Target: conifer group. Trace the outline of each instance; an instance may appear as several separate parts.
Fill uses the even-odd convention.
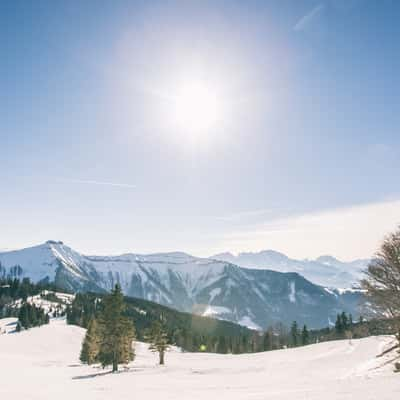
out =
[[[116,285],[112,292],[103,299],[102,306],[97,319],[92,319],[89,323],[87,331],[82,346],[80,358],[82,362],[90,364],[98,362],[104,367],[112,364],[112,371],[117,372],[119,364],[126,364],[134,359],[133,341],[135,337],[135,332],[133,324],[130,319],[125,316],[124,313],[126,307],[120,286]]]

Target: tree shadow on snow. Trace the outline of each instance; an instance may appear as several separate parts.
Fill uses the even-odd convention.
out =
[[[143,370],[144,369],[138,368],[125,368],[114,373],[110,370],[98,372],[86,375],[81,375],[72,377],[72,380],[76,380],[89,379],[103,376],[113,374],[118,374],[130,372],[135,372]],[[76,365],[72,365],[70,366],[74,366]]]
[[[87,379],[95,378],[99,376],[103,376],[105,375],[112,374],[112,371],[103,371],[105,372],[100,372],[87,375],[83,375],[77,376],[72,377],[72,380],[76,380]]]

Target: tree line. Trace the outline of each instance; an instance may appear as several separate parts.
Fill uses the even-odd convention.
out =
[[[77,317],[88,321],[86,334],[82,344],[80,360],[88,365],[99,363],[104,367],[111,365],[113,373],[117,371],[119,364],[127,364],[135,359],[134,344],[136,333],[133,319],[129,317],[128,308],[119,285],[116,285],[111,293],[101,298],[97,298],[90,302],[86,301],[88,296],[80,296],[79,303],[84,306],[80,313],[74,305],[66,312],[69,323]],[[266,351],[283,347],[283,342],[292,347],[309,344],[309,332],[306,326],[299,330],[296,322],[294,322],[287,337],[278,337],[271,331],[261,333],[253,331],[251,335],[227,336],[211,336],[182,333],[179,329],[169,333],[167,327],[167,317],[161,313],[157,318],[153,319],[148,327],[142,334],[144,340],[150,343],[149,348],[152,352],[157,352],[159,357],[159,364],[165,364],[165,353],[171,345],[184,346],[192,351],[210,351],[220,353],[235,353]]]
[[[17,325],[16,327],[17,333],[23,329],[28,329],[34,327],[40,326],[49,323],[49,314],[46,313],[45,310],[40,307],[38,307],[34,304],[29,304],[31,303],[24,302],[19,309]]]
[[[154,303],[139,299],[125,298],[124,305],[119,313],[120,317],[125,319],[124,325],[129,319],[135,327],[135,335],[138,340],[152,343],[149,348],[159,352],[161,364],[167,347],[173,344],[185,351],[194,352],[230,353],[235,354],[258,352],[310,344],[311,334],[305,325],[300,329],[296,328],[298,323],[294,322],[290,331],[280,324],[264,332],[254,331],[236,324],[180,312]],[[87,328],[87,334],[82,351],[81,360],[90,363],[98,362],[102,363],[101,344],[107,335],[108,314],[107,309],[109,296],[87,293],[78,293],[71,305],[67,309],[67,322]],[[118,296],[123,298],[122,294],[118,288]],[[116,296],[115,288],[111,295]],[[114,309],[113,315],[119,315]],[[110,321],[111,325],[116,324]]]
[[[45,282],[35,283],[31,282],[29,278],[24,278],[20,280],[16,278],[0,278],[0,318],[18,316],[18,310],[12,307],[12,303],[17,300],[26,301],[28,297],[37,295],[46,290],[54,291],[58,288],[53,284]]]

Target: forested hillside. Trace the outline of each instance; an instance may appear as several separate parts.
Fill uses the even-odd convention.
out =
[[[280,324],[273,325],[264,331],[257,331],[229,322],[177,311],[147,300],[125,297],[125,301],[127,305],[126,315],[131,318],[135,326],[137,340],[146,341],[146,333],[155,321],[163,320],[167,332],[168,342],[191,352],[209,352],[238,354],[274,350],[289,347],[296,347],[318,342],[349,338],[360,338],[380,334],[392,334],[395,330],[395,324],[388,320],[374,320],[368,321],[361,319],[353,323],[351,315],[342,312],[338,314],[335,326],[316,330],[309,330],[306,325],[299,325],[294,320],[290,327]],[[67,323],[77,325],[86,328],[93,317],[97,317],[101,308],[101,300],[104,295],[89,293],[77,294],[72,304],[67,310]]]
[[[168,334],[169,342],[178,346],[187,351],[203,351],[225,353],[230,352],[239,353],[251,351],[255,346],[256,339],[260,336],[257,332],[240,325],[207,317],[203,317],[174,310],[156,303],[140,299],[125,297],[127,307],[126,315],[132,318],[135,326],[137,340],[146,341],[146,331],[151,327],[152,323],[162,317]],[[101,299],[103,295],[91,293],[81,293],[76,295],[74,302],[67,310],[67,323],[86,327],[91,319],[97,315],[101,307]]]

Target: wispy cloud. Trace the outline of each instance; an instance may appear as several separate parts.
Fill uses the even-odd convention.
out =
[[[314,20],[320,16],[324,8],[324,4],[320,3],[299,19],[293,27],[293,30],[298,31],[302,31],[306,29]]]
[[[271,213],[276,211],[277,210],[269,209],[258,209],[260,210],[240,211],[242,212],[233,213],[229,215],[221,216],[216,217],[217,220],[229,222],[240,221],[250,219],[254,217],[257,217],[264,216]]]
[[[274,219],[256,224],[251,227],[234,231],[224,235],[221,245],[221,251],[256,251],[269,248],[285,252],[294,257],[307,257],[318,256],[322,254],[333,254],[344,259],[361,258],[368,258],[377,250],[384,235],[393,230],[400,224],[400,199],[391,200],[317,212]]]
[[[81,184],[97,185],[108,186],[118,187],[127,188],[136,188],[136,185],[125,183],[120,183],[104,181],[90,180],[70,179],[61,179],[61,181],[65,182]]]

